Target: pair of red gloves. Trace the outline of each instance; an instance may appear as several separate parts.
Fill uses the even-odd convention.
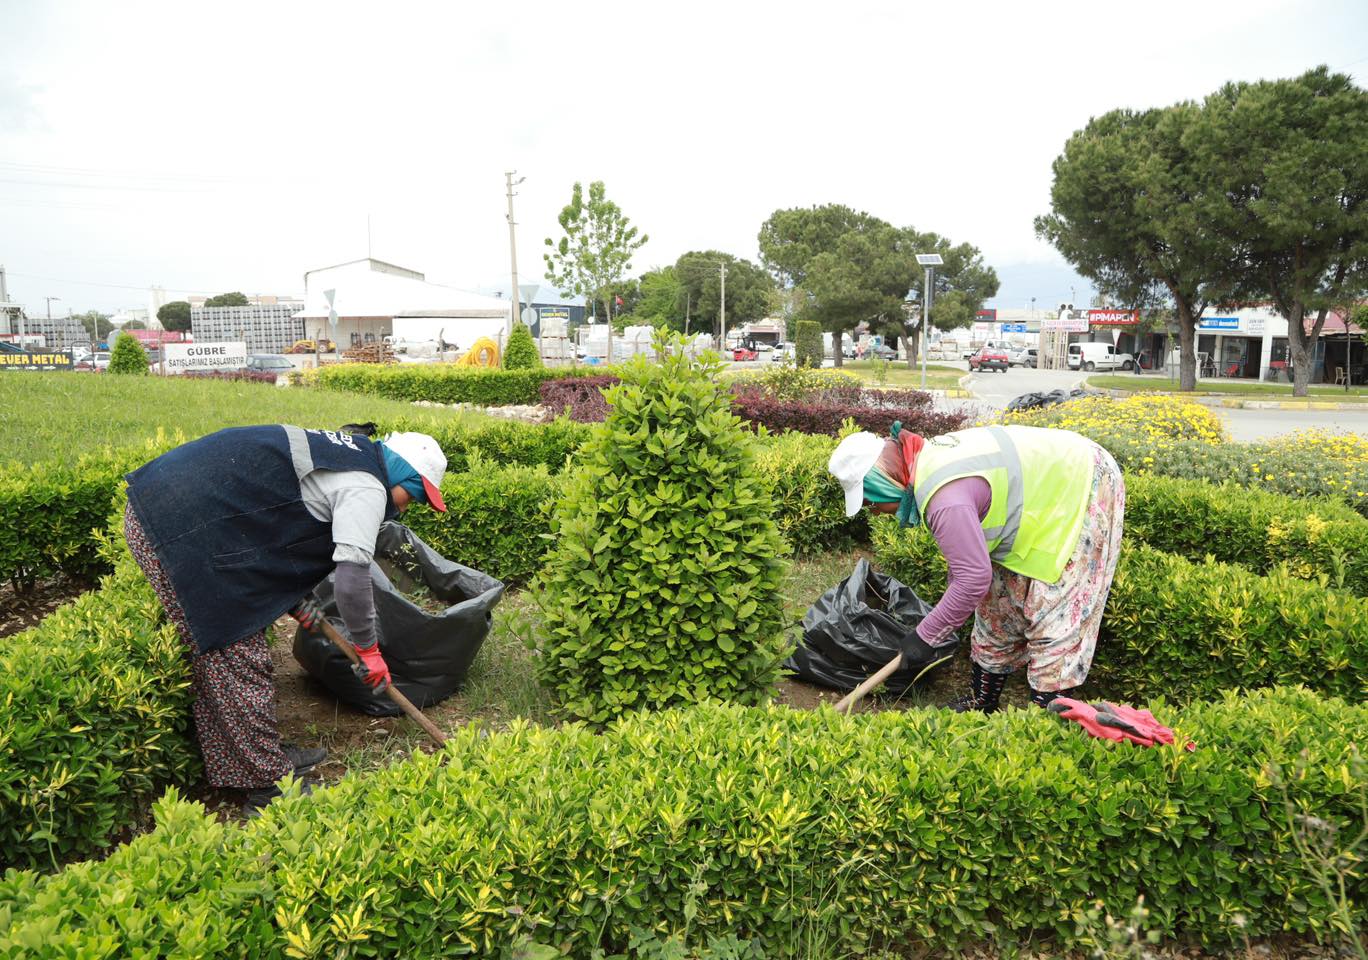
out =
[[[1173,743],[1175,738],[1173,730],[1159,723],[1149,710],[1133,708],[1108,702],[1093,704],[1064,697],[1059,697],[1046,706],[1059,719],[1077,723],[1091,736],[1118,742],[1125,741],[1148,747]],[[1189,750],[1195,749],[1195,744],[1189,741],[1184,747]]]
[[[377,642],[364,648],[352,645],[361,662],[352,666],[353,671],[360,680],[373,688],[376,693],[383,692],[391,681],[390,672]],[[307,598],[290,611],[290,615],[306,630],[313,630],[321,625],[324,620],[324,615],[317,602],[311,598]]]

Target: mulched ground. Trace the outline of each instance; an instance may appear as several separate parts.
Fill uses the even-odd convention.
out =
[[[37,582],[32,590],[17,593],[9,582],[0,582],[0,638],[7,637],[35,626],[58,607],[72,600],[94,586],[88,581],[65,577],[57,577]]]

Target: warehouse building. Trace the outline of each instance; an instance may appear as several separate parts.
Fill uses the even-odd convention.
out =
[[[306,338],[305,321],[297,316],[303,306],[303,301],[272,298],[275,302],[223,307],[191,306],[191,332],[196,342],[246,342],[248,353],[280,353],[288,351],[296,341]]]

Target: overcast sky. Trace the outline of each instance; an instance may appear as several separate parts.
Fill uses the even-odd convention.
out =
[[[1109,108],[1161,105],[1205,95],[1226,81],[1290,76],[1323,62],[1363,79],[1368,69],[1368,2],[1153,0],[1143,3],[754,3],[513,3],[77,2],[0,0],[0,263],[8,267],[11,297],[38,314],[47,295],[62,298],[53,310],[145,306],[150,283],[181,292],[302,293],[304,271],[367,255],[367,213],[371,214],[373,256],[426,272],[429,279],[474,289],[507,289],[508,251],[503,172],[518,169],[519,263],[522,283],[542,275],[541,252],[575,180],[605,180],[609,194],[651,239],[633,264],[638,273],[691,249],[715,248],[756,260],[758,227],[775,208],[836,202],[978,246],[1003,279],[999,307],[1067,300],[1072,273],[1033,233],[1032,217],[1047,210],[1051,162],[1070,133]]]

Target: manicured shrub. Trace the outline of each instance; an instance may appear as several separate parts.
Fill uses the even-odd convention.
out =
[[[542,363],[537,344],[527,326],[519,320],[513,327],[503,354],[502,366],[506,370],[540,368]]]
[[[473,425],[457,421],[415,417],[382,422],[378,428],[380,437],[392,432],[416,431],[429,434],[436,440],[447,457],[449,474],[469,471],[472,460],[481,460],[497,465],[546,466],[551,474],[560,473],[566,461],[588,437],[591,428],[562,418],[545,424],[508,420]]]
[[[868,539],[867,515],[862,512],[852,519],[844,516],[844,495],[840,485],[827,470],[827,464],[836,442],[833,438],[789,433],[766,439],[757,446],[756,467],[773,503],[775,523],[796,554],[807,555],[826,550],[844,550]]]
[[[464,565],[478,569],[508,583],[526,580],[536,572],[549,545],[547,513],[558,489],[557,478],[550,476],[545,466],[495,466],[476,460],[469,464],[471,472],[446,475],[442,485],[443,498],[449,508],[445,514],[422,508],[407,511],[401,521],[439,553]]]
[[[654,365],[639,357],[622,370],[623,383],[608,392],[612,413],[581,449],[552,518],[553,549],[537,585],[544,616],[538,674],[568,715],[603,723],[627,710],[717,699],[756,702],[769,694],[786,647],[781,597],[783,543],[772,519],[772,503],[755,466],[754,442],[731,413],[727,394],[714,381],[718,363],[691,360],[681,352]]]
[[[1299,499],[1260,490],[1244,490],[1232,484],[1217,486],[1205,482],[1147,475],[1126,477],[1125,534],[1158,549],[1198,561],[1208,556],[1265,574],[1284,564],[1290,575],[1314,581],[1324,574],[1332,586],[1341,586],[1360,596],[1368,596],[1368,521],[1339,500],[1313,498]]]
[[[962,411],[939,412],[922,403],[913,406],[888,406],[897,397],[881,400],[874,396],[880,391],[864,390],[859,401],[840,400],[785,401],[769,397],[757,389],[739,387],[733,398],[733,408],[737,414],[754,426],[763,426],[774,432],[792,431],[837,437],[846,419],[852,420],[862,429],[886,435],[895,421],[901,421],[904,428],[929,437],[972,426],[973,415]]]
[[[540,384],[547,380],[580,375],[578,368],[562,369],[537,368],[512,370],[437,364],[374,364],[344,363],[323,367],[317,378],[318,385],[323,388],[373,394],[408,401],[423,400],[445,404],[464,403],[485,406],[537,404]],[[602,368],[592,373],[603,373]]]
[[[192,783],[199,773],[199,754],[190,737],[190,669],[174,627],[163,622],[160,605],[120,538],[105,543],[116,570],[99,587],[60,608],[37,625],[0,643],[0,857],[0,867],[27,866],[48,869],[73,858],[95,854],[135,820],[167,782]]]
[[[795,328],[795,358],[797,366],[820,368],[824,359],[824,347],[821,327],[817,321],[798,321]]]
[[[123,375],[147,375],[149,360],[146,352],[137,338],[121,333],[117,338],[110,359],[108,373]]]
[[[745,371],[732,375],[730,382],[735,386],[759,387],[766,395],[779,400],[803,400],[841,388],[860,388],[864,383],[855,375],[836,370],[779,364],[761,371]],[[918,393],[929,402],[932,396]]]
[[[621,382],[617,376],[605,375],[601,376],[578,377],[549,380],[540,385],[540,401],[555,415],[567,414],[570,420],[583,423],[595,423],[604,421],[608,414],[608,404],[602,391]]]
[[[1167,395],[1138,394],[1122,399],[1099,395],[1087,396],[1050,406],[1021,411],[1005,411],[999,418],[1002,423],[1069,429],[1091,436],[1094,430],[1106,431],[1119,428],[1132,428],[1153,441],[1188,439],[1219,445],[1226,437],[1221,419],[1213,411],[1194,401]]]
[[[582,725],[456,730],[442,755],[416,754],[369,776],[354,775],[307,798],[279,800],[248,825],[226,824],[172,795],[157,805],[157,828],[98,862],[74,866],[51,878],[16,872],[0,881],[0,954],[16,959],[130,956],[505,956],[529,934],[571,959],[624,950],[632,929],[754,938],[767,957],[812,956],[806,932],[841,957],[887,944],[911,955],[952,955],[970,944],[1043,940],[1061,956],[1089,943],[1080,918],[1096,904],[1121,917],[1143,896],[1152,931],[1226,949],[1249,938],[1331,932],[1332,909],[1311,865],[1300,857],[1284,803],[1349,837],[1361,828],[1364,770],[1355,748],[1368,734],[1368,708],[1287,688],[1156,712],[1197,747],[1144,749],[1097,741],[1033,708],[984,717],[939,710],[892,711],[846,718],[829,711],[713,706],[628,716],[598,736]],[[1343,894],[1360,911],[1368,894],[1368,880],[1351,868]],[[1286,771],[1278,787],[1268,773],[1276,764]]]
[[[1128,539],[1124,545],[1102,623],[1095,660],[1084,691],[1087,697],[1103,696],[1132,703],[1161,695],[1180,702],[1219,696],[1222,691],[1301,683],[1317,691],[1361,701],[1368,692],[1368,600],[1276,572],[1264,577],[1238,566],[1213,562],[1193,562]],[[946,565],[932,537],[923,527],[900,531],[888,518],[876,518],[871,527],[878,564],[884,571],[911,586],[928,599],[938,598],[945,590]]]

